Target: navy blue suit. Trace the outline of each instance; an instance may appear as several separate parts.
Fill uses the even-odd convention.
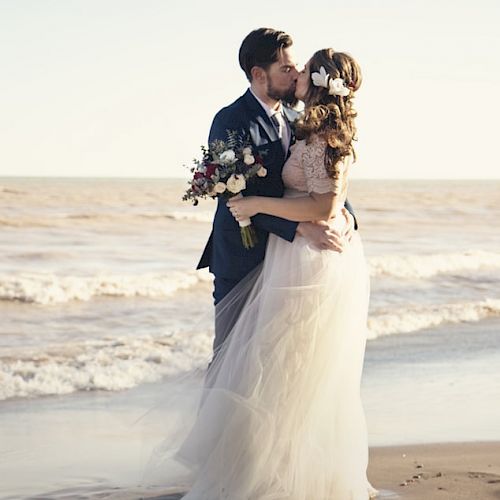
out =
[[[270,215],[259,214],[251,218],[258,240],[256,246],[250,249],[245,249],[241,240],[239,224],[234,218],[226,205],[227,201],[224,197],[219,197],[212,232],[199,263],[197,269],[207,267],[215,276],[214,300],[216,304],[240,281],[264,259],[269,233],[273,233],[290,242],[294,239],[298,223]],[[259,153],[267,170],[267,177],[256,177],[247,182],[247,187],[243,194],[247,196],[254,195],[272,197],[283,197],[284,187],[281,175],[283,166],[289,154],[285,154],[278,134],[266,112],[250,91],[247,92],[230,105],[220,110],[214,118],[209,135],[209,142],[216,140],[227,140],[227,130],[236,130],[250,137],[254,151]],[[290,120],[293,110],[284,107],[286,117]],[[352,213],[351,207],[346,202],[346,208]]]

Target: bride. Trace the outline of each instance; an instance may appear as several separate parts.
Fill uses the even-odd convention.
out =
[[[297,236],[291,243],[270,233],[264,262],[249,275],[217,305],[217,321],[222,322],[231,316],[239,299],[246,297],[245,304],[232,328],[207,372],[202,395],[191,423],[183,422],[185,433],[176,433],[176,446],[168,440],[157,451],[157,484],[174,485],[175,480],[187,490],[183,500],[367,500],[378,495],[367,479],[368,451],[366,423],[360,396],[360,385],[366,341],[366,326],[370,283],[360,235],[357,230],[342,253],[313,248],[304,237]],[[283,169],[283,178],[286,189],[284,198],[248,197],[227,202],[232,213],[238,221],[262,213],[297,221],[326,220],[339,231],[347,223],[341,212],[347,193],[349,170],[355,157],[352,144],[356,131],[352,99],[361,84],[361,71],[355,60],[347,54],[324,48],[314,54],[298,77],[295,96],[305,102],[305,113],[296,126],[297,140]]]

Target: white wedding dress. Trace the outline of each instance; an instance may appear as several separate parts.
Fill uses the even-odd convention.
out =
[[[316,250],[298,235],[292,243],[270,234],[265,261],[218,305],[217,314],[230,316],[241,297],[248,297],[240,315],[207,374],[203,393],[192,415],[179,414],[177,424],[170,426],[169,435],[157,449],[149,471],[155,485],[185,489],[184,500],[367,500],[378,494],[367,479],[368,452],[366,423],[360,396],[360,385],[366,341],[369,294],[369,277],[360,236],[357,231],[343,253]],[[320,193],[334,191],[342,200],[346,197],[349,160],[338,166],[339,177],[334,181],[327,176],[324,166],[324,143],[317,138],[309,144],[298,140],[282,172],[287,196],[303,196],[312,191]],[[340,211],[331,223],[340,227],[346,222]]]

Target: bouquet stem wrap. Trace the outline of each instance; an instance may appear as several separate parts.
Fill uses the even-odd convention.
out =
[[[250,218],[237,222],[239,223],[242,241],[243,244],[246,249],[249,249],[254,247],[258,240],[257,236],[251,222]],[[242,193],[238,193],[230,198],[239,199],[243,198]]]

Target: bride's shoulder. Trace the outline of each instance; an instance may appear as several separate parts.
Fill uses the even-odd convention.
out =
[[[314,134],[308,138],[303,140],[302,153],[302,158],[306,166],[309,166],[313,164],[322,165],[324,169],[324,158],[327,144],[326,140],[322,137],[316,134]]]
[[[326,146],[327,142],[325,138],[323,136],[316,134],[312,134],[305,138],[297,138],[294,143],[293,146],[306,146],[309,148],[316,146],[323,145],[321,146]]]
[[[326,149],[328,144],[327,140],[323,135],[313,134],[308,139],[301,141],[303,144],[303,150],[302,157],[306,166],[316,165],[315,173],[321,173],[327,175],[325,166],[324,168]],[[334,170],[338,172],[346,172],[353,162],[353,155],[347,155],[336,163]]]
[[[323,153],[327,145],[327,143],[326,139],[322,135],[316,134],[311,134],[308,138],[304,140],[306,146],[310,149],[323,149]]]

